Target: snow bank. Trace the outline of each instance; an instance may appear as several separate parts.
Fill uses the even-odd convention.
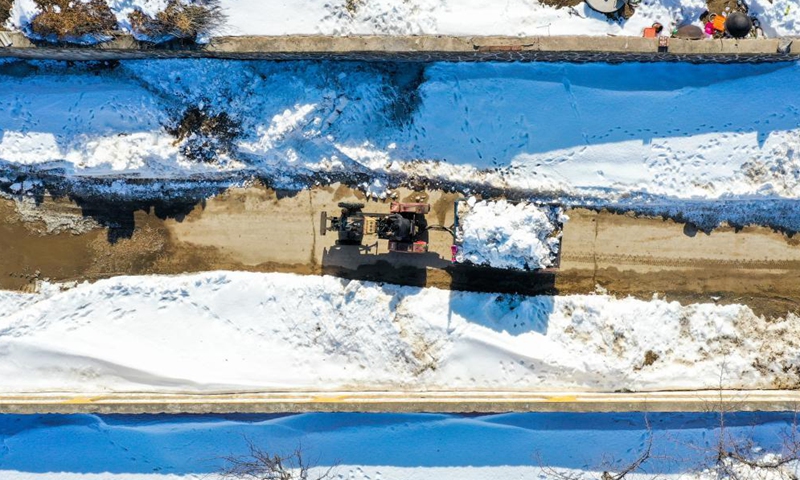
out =
[[[0,117],[0,167],[26,165],[33,172],[59,168],[67,175],[117,175],[180,179],[218,173],[247,173],[269,178],[280,188],[299,188],[327,174],[356,175],[369,186],[373,179],[390,175],[506,189],[526,189],[548,195],[619,200],[645,194],[685,199],[800,197],[800,92],[795,86],[800,68],[797,64],[724,65],[648,64],[603,65],[527,64],[435,64],[419,68],[419,85],[408,86],[398,80],[399,70],[411,68],[408,64],[288,63],[181,60],[130,62],[105,70],[89,65],[29,62],[0,64],[16,73],[0,77],[0,110],[11,113]],[[186,108],[200,106],[211,115],[225,111],[242,125],[232,152],[219,155],[217,163],[203,164],[187,159],[163,126],[173,124]],[[711,119],[699,99],[721,99],[741,113]],[[411,95],[418,103],[406,104]]]
[[[459,227],[456,240],[460,247],[456,257],[456,261],[501,268],[524,269],[534,270],[553,266],[556,261],[560,245],[560,227],[567,217],[558,211],[528,203],[511,204],[504,200],[494,201],[476,201],[475,197],[471,197],[468,201],[459,203]]]
[[[359,34],[407,35],[426,34],[461,35],[618,35],[641,36],[643,29],[658,21],[668,28],[687,23],[699,24],[699,15],[706,9],[705,0],[644,0],[636,9],[635,15],[626,21],[613,21],[582,3],[575,7],[557,9],[533,0],[510,0],[503,2],[487,2],[483,0],[334,0],[326,2],[311,0],[280,1],[276,0],[221,0],[230,22],[217,35],[267,35],[312,34],[338,35]],[[752,12],[757,15],[768,36],[800,35],[800,10],[794,0],[748,0]],[[123,30],[129,30],[128,15],[135,7],[152,15],[166,6],[166,0],[108,0]],[[34,0],[15,0],[8,26],[22,29],[36,13]]]
[[[708,304],[682,306],[674,302],[619,299],[603,295],[552,297],[524,297],[411,288],[311,276],[219,272],[175,277],[118,277],[60,292],[52,288],[32,301],[10,296],[0,314],[0,392],[62,391],[85,392],[122,391],[219,391],[277,389],[339,390],[422,389],[569,390],[592,391],[718,388],[724,362],[723,383],[726,388],[757,388],[795,387],[800,324],[794,316],[767,322],[742,305],[719,306]]]
[[[224,0],[230,20],[228,33],[236,35],[326,34],[331,35],[364,34],[389,34],[404,35],[427,34],[460,35],[620,35],[641,36],[643,29],[658,21],[667,28],[688,23],[700,25],[698,18],[706,8],[706,0],[645,0],[637,7],[635,15],[626,21],[613,21],[582,3],[575,7],[557,9],[547,6],[536,0],[509,0],[502,2],[488,2],[484,0],[358,0],[350,3],[354,8],[347,9],[345,0],[322,2],[303,0],[291,2],[252,0]],[[800,10],[794,0],[748,0],[752,13],[757,14],[767,35],[800,35]]]
[[[669,413],[647,413],[652,432],[647,430],[643,413],[581,414],[508,414],[492,415],[382,414],[210,415],[0,415],[0,440],[4,446],[0,474],[4,480],[222,480],[214,474],[223,464],[222,456],[247,454],[247,440],[271,453],[286,454],[302,446],[305,459],[318,467],[309,478],[335,464],[332,478],[354,480],[490,480],[554,479],[556,471],[570,478],[600,478],[603,470],[619,471],[639,457],[652,434],[652,455],[641,468],[645,473],[633,472],[625,478],[644,480],[654,478],[699,480],[722,477],[722,472],[700,470],[714,461],[713,450],[721,433],[717,428],[719,420],[714,414]],[[728,413],[725,417],[725,441],[749,446],[757,458],[789,450],[783,442],[793,426],[792,414]],[[757,472],[743,479],[782,480],[794,474],[797,461],[783,467]]]

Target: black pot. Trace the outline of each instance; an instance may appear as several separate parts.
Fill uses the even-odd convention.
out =
[[[728,34],[735,38],[742,38],[748,35],[753,27],[752,21],[746,14],[739,12],[733,12],[726,18],[725,25],[725,29]]]

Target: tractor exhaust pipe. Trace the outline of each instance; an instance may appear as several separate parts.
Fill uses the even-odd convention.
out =
[[[320,215],[320,232],[319,230],[320,235],[325,236],[327,231],[327,212],[323,211]]]

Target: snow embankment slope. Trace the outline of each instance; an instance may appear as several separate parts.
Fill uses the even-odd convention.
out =
[[[568,217],[559,209],[522,202],[517,204],[510,203],[505,200],[493,201],[476,201],[475,197],[471,197],[466,201],[458,203],[459,226],[456,233],[456,241],[459,247],[456,257],[456,262],[467,262],[477,265],[487,265],[498,268],[504,268],[534,270],[554,266],[560,249],[561,228]]]
[[[360,34],[375,35],[412,35],[427,34],[450,35],[544,35],[616,35],[641,36],[644,28],[658,22],[670,29],[680,24],[693,23],[699,25],[699,16],[706,8],[706,0],[647,0],[637,6],[635,15],[626,21],[614,21],[595,11],[582,2],[574,7],[556,9],[535,0],[508,0],[504,2],[488,2],[480,0],[335,0],[324,2],[313,0],[221,0],[229,21],[215,35],[282,35],[305,34],[340,35]],[[751,12],[757,15],[767,36],[800,35],[800,10],[794,0],[748,0]],[[152,15],[166,7],[168,0],[107,0],[123,31],[130,29],[128,14],[135,8]],[[23,29],[38,10],[33,0],[15,0],[7,26]]]
[[[736,445],[747,445],[754,460],[782,454],[790,457],[793,444],[785,440],[793,425],[793,414],[727,413],[723,433],[716,414],[650,413],[450,415],[432,414],[337,414],[188,416],[170,415],[54,415],[0,416],[0,439],[3,449],[0,477],[4,480],[223,480],[215,474],[225,464],[223,456],[248,454],[248,441],[272,454],[286,455],[301,446],[306,460],[317,467],[307,478],[315,479],[332,465],[334,480],[507,480],[571,478],[599,479],[604,471],[618,472],[639,458],[652,437],[651,456],[641,467],[646,473],[630,473],[630,479],[701,480],[723,476],[712,454],[720,437]],[[752,472],[726,462],[745,479],[784,480],[797,472],[796,460],[781,467]]]
[[[718,388],[722,375],[724,388],[770,388],[795,386],[799,335],[797,318],[766,322],[744,306],[703,304],[685,306],[660,300],[644,301],[606,296],[523,297],[423,289],[342,280],[330,277],[218,272],[176,277],[118,277],[54,294],[52,287],[34,301],[6,298],[0,325],[0,390],[5,393],[55,391],[84,392],[123,391],[154,392],[293,389],[318,390],[426,389],[559,390],[596,391]]]
[[[705,0],[646,0],[637,5],[635,14],[629,20],[615,21],[588,7],[583,1],[574,7],[553,8],[537,0],[508,0],[501,2],[488,2],[484,0],[335,0],[327,2],[300,0],[292,2],[273,0],[223,0],[230,23],[219,34],[242,35],[272,35],[305,34],[341,35],[358,34],[381,35],[509,35],[513,36],[594,35],[601,36],[612,35],[641,36],[644,29],[657,21],[670,30],[674,27],[690,23],[700,26],[699,17],[707,8]],[[794,0],[747,0],[751,13],[757,15],[765,34],[770,36],[800,35],[800,10]]]
[[[549,194],[614,200],[642,194],[689,199],[800,197],[800,90],[793,88],[800,76],[798,64],[723,65],[649,64],[602,65],[526,64],[456,64],[410,65],[242,62],[203,60],[162,60],[151,62],[125,62],[113,68],[52,63],[1,63],[15,74],[0,77],[0,118],[0,166],[29,166],[33,171],[60,168],[68,175],[121,175],[175,179],[218,172],[252,172],[269,178],[279,187],[303,187],[310,176],[362,174],[368,176],[397,175],[509,189],[528,189]],[[213,115],[225,112],[241,125],[231,151],[218,154],[216,163],[204,163],[187,159],[175,138],[166,132],[192,106]]]

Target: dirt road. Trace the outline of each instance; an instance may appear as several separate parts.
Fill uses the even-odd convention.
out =
[[[329,274],[350,278],[453,289],[531,294],[548,293],[572,294],[594,292],[598,286],[614,294],[650,298],[655,294],[684,302],[747,303],[759,313],[777,317],[799,309],[796,299],[800,297],[800,240],[756,226],[737,231],[724,227],[707,234],[670,220],[643,218],[577,209],[568,212],[571,219],[564,228],[562,266],[557,274],[516,272],[453,265],[449,262],[451,238],[447,232],[431,231],[428,255],[388,254],[385,241],[362,248],[334,246],[334,235],[319,235],[319,215],[321,211],[338,212],[337,201],[364,200],[363,194],[341,186],[315,188],[288,196],[262,187],[231,190],[197,204],[171,210],[163,206],[98,204],[82,208],[66,200],[45,199],[39,206],[30,201],[0,199],[0,289],[30,290],[40,278],[55,281],[90,280],[124,274],[167,274],[223,269]],[[398,199],[431,202],[430,224],[452,225],[455,195],[438,191],[418,193],[401,189]],[[385,212],[389,205],[369,200],[365,211]]]

